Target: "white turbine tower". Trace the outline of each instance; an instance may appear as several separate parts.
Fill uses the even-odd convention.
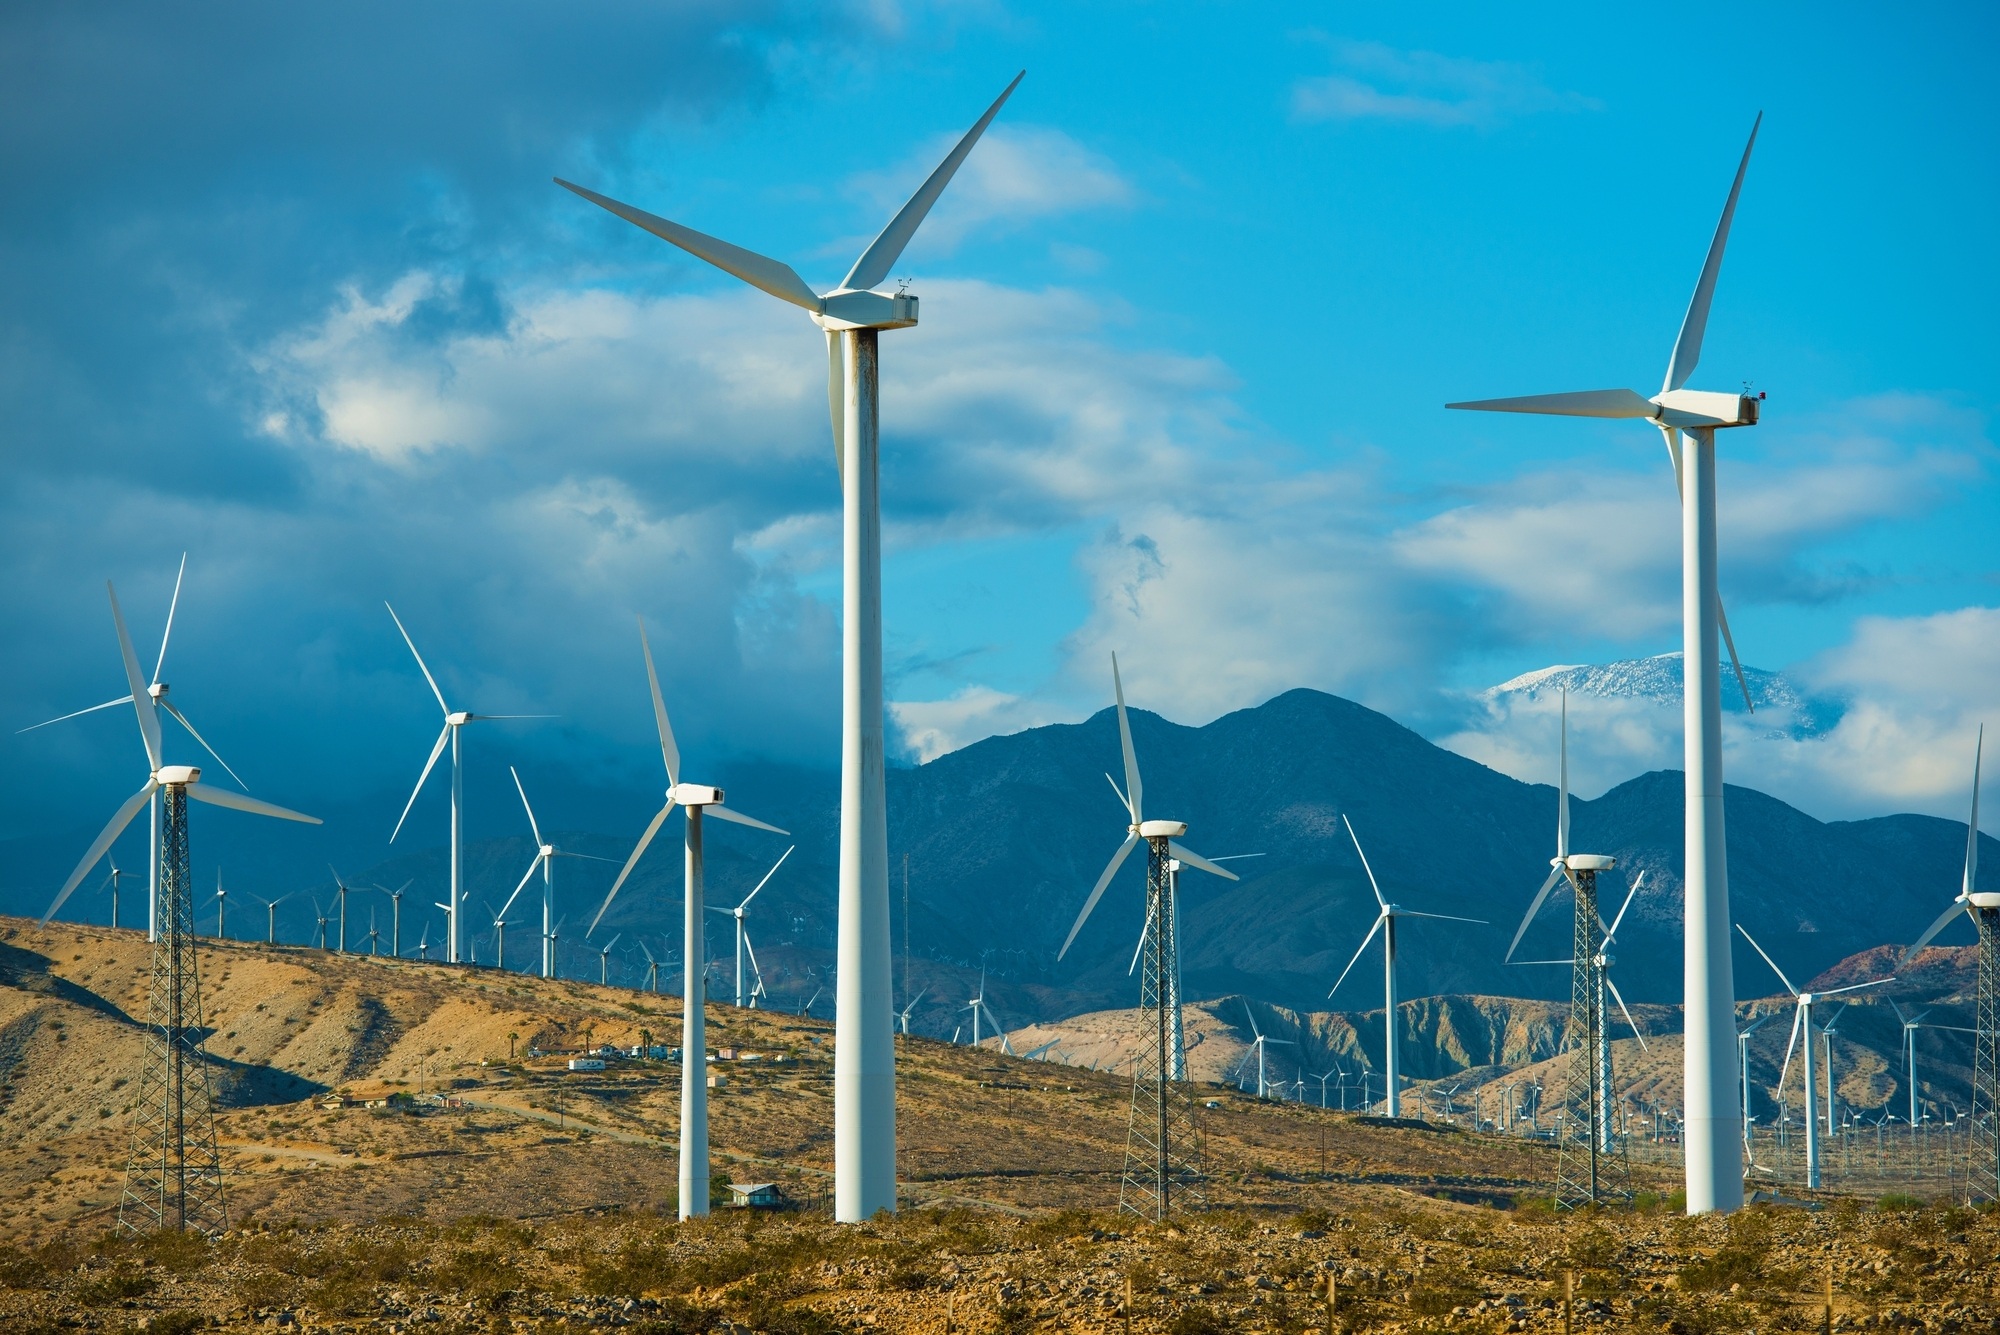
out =
[[[275,944],[275,910],[278,905],[293,896],[289,893],[271,901],[254,895],[258,902],[267,908],[267,944]]]
[[[835,1052],[835,1216],[842,1222],[863,1222],[880,1209],[896,1210],[894,1036],[884,764],[878,412],[878,333],[916,325],[919,301],[913,294],[876,292],[946,186],[1022,77],[1018,75],[871,244],[836,288],[819,295],[789,266],[558,179],[559,185],[773,296],[803,308],[825,332],[835,459],[843,487],[843,743],[840,853],[839,973]]]
[[[170,688],[161,678],[188,558],[184,552],[180,564],[152,680],[143,688],[154,702],[156,708],[176,720],[203,749],[245,790],[247,786],[169,698]],[[147,931],[149,941],[157,938],[157,907],[159,883],[160,799],[156,793],[150,804],[149,822],[148,899]],[[134,693],[56,717],[20,730],[18,735],[83,715],[135,702]],[[114,923],[118,871],[113,865]]]
[[[415,878],[411,878],[393,891],[377,882],[374,887],[377,891],[388,896],[392,902],[392,930],[391,935],[392,957],[400,958],[400,900]]]
[[[1403,917],[1426,918],[1486,925],[1484,921],[1454,916],[1419,912],[1391,904],[1383,895],[1349,820],[1343,814],[1343,822],[1356,849],[1379,907],[1379,911],[1370,930],[1328,994],[1330,1000],[1379,931],[1384,937],[1385,1021],[1385,1116],[1400,1117],[1398,1039],[1398,998],[1396,972],[1396,919]]]
[[[1626,388],[1447,404],[1451,408],[1651,421],[1664,435],[1682,497],[1685,779],[1684,1067],[1686,1212],[1733,1211],[1742,1205],[1742,1151],[1733,1086],[1734,995],[1728,932],[1730,922],[1724,832],[1718,636],[1730,640],[1717,590],[1715,432],[1758,423],[1760,401],[1746,394],[1685,389],[1697,363],[1733,217],[1757,132],[1754,124],[1674,347],[1661,392],[1649,399]],[[1738,686],[1750,700],[1738,665]],[[1681,432],[1691,439],[1684,451]]]
[[[1802,992],[1793,986],[1771,958],[1741,925],[1736,928],[1772,969],[1795,1000],[1794,1020],[1778,1087],[1782,1093],[1793,1052],[1803,1034],[1803,1074],[1806,1147],[1807,1187],[1817,1190],[1821,1185],[1819,1130],[1817,1118],[1812,1013],[1812,1006],[1828,997],[1880,985],[1892,979],[1879,979],[1818,992]]]
[[[681,758],[664,704],[643,620],[639,620],[642,650],[668,785],[665,804],[651,820],[621,870],[586,934],[594,931],[620,889],[676,805],[685,809],[684,977],[681,1127],[678,1205],[680,1219],[708,1215],[710,1188],[705,1039],[706,953],[704,923],[702,822],[705,814],[772,833],[787,834],[784,830],[722,806],[725,794],[721,788],[681,782]]]
[[[327,947],[327,930],[330,920],[324,909],[314,897],[315,920],[318,934],[318,948],[324,951]]]
[[[1916,1058],[1914,1047],[1916,1035],[1924,1016],[1930,1013],[1928,1008],[1913,1015],[1906,1015],[1892,998],[1890,1002],[1900,1022],[1903,1047],[1907,1065],[1909,1124],[1913,1129],[1919,1126],[1919,1091]]]
[[[131,691],[129,698],[136,712],[149,771],[145,784],[119,807],[57,893],[38,925],[44,926],[142,809],[148,808],[161,788],[170,785],[184,790],[186,797],[203,803],[303,823],[320,824],[321,820],[261,800],[199,782],[200,771],[197,767],[164,764],[157,695],[147,690],[114,590],[107,584],[119,646]]]
[[[774,865],[734,909],[710,905],[709,910],[732,918],[734,924],[735,944],[734,1004],[740,1009],[746,1005],[745,977],[745,952],[748,945],[744,916],[749,904],[767,883],[796,847],[787,848]],[[757,973],[756,982],[746,997],[749,1003],[754,1003],[761,985],[761,974]],[[754,970],[754,950],[752,956]]]
[[[501,912],[502,917],[538,870],[542,872],[541,953],[542,977],[553,977],[554,963],[554,938],[551,922],[553,907],[552,865],[555,858],[560,857],[611,862],[616,860],[561,849],[540,835],[538,823],[515,767],[509,769],[522,801],[537,848],[535,857]]]
[[[443,712],[444,724],[389,842],[393,843],[446,745],[451,748],[451,777],[449,854],[450,860],[448,903],[438,905],[447,911],[446,962],[458,963],[462,936],[459,918],[463,896],[462,875],[463,853],[463,771],[459,734],[462,727],[471,721],[496,721],[546,718],[550,715],[485,715],[453,710],[391,605],[384,604],[413,655]]]

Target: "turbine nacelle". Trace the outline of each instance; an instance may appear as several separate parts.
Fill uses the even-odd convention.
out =
[[[1131,832],[1144,839],[1169,838],[1177,838],[1186,835],[1188,827],[1184,822],[1168,820],[1147,820],[1127,827]]]
[[[1603,855],[1573,854],[1558,861],[1558,865],[1565,865],[1568,870],[1580,872],[1586,871],[1597,872],[1612,870],[1616,865],[1616,858]]]
[[[2000,892],[1982,891],[1973,893],[1969,897],[1969,902],[1975,909],[1993,909],[2000,908]]]
[[[1751,395],[1681,389],[1663,392],[1649,401],[1659,410],[1651,416],[1663,425],[1682,428],[1722,428],[1757,425],[1760,414],[1760,399]]]
[[[897,329],[913,327],[918,323],[918,297],[905,293],[888,294],[870,290],[839,289],[820,298],[819,310],[811,316],[822,329],[831,332],[859,329]]]
[[[669,800],[685,807],[696,807],[723,804],[725,791],[718,787],[685,783],[676,783],[665,793]]]
[[[155,782],[162,786],[185,785],[196,783],[200,780],[201,771],[198,767],[183,765],[169,765],[158,768],[154,773]]]
[[[473,720],[474,715],[466,711],[447,712],[446,719],[447,724],[451,726],[462,726]]]

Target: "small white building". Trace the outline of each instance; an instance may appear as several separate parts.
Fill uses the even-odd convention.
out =
[[[732,1183],[727,1186],[731,1194],[730,1207],[735,1208],[760,1208],[764,1209],[781,1208],[786,1202],[782,1192],[775,1183]]]
[[[567,1062],[568,1070],[573,1072],[586,1071],[602,1071],[606,1069],[606,1063],[602,1058],[588,1057],[573,1057]]]

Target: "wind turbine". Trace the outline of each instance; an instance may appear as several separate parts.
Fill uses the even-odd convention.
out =
[[[910,1017],[916,1006],[927,993],[928,987],[918,992],[904,1008],[900,1011],[898,1016],[900,1032],[903,1036],[908,1037]]]
[[[779,834],[788,832],[725,807],[722,788],[681,782],[681,759],[659,686],[642,617],[639,628],[652,705],[668,783],[665,803],[648,825],[621,870],[585,936],[593,931],[676,804],[685,810],[683,1070],[678,1191],[680,1219],[709,1214],[710,1176],[706,1075],[705,1008],[707,964],[703,921],[703,814]]]
[[[542,977],[553,977],[554,963],[554,937],[550,925],[553,903],[552,864],[555,858],[562,857],[609,862],[616,860],[561,849],[541,836],[536,818],[515,767],[509,766],[510,771],[524,806],[537,847],[536,856],[507,902],[508,908],[539,869],[543,876],[542,913]]]
[[[1266,1098],[1266,1048],[1267,1044],[1296,1045],[1292,1040],[1272,1039],[1263,1035],[1256,1022],[1248,1000],[1244,999],[1243,1003],[1254,1035],[1253,1047],[1257,1065],[1257,1096],[1260,1100]]]
[[[1923,1017],[1929,1013],[1929,1008],[1912,1016],[1906,1015],[1892,998],[1890,1002],[1900,1022],[1903,1045],[1907,1057],[1909,1117],[1909,1123],[1913,1128],[1918,1126],[1919,1106],[1918,1078],[1914,1046],[1916,1030],[1920,1027]]]
[[[318,947],[323,951],[327,949],[327,930],[330,920],[324,909],[320,905],[316,898],[313,898],[318,934]]]
[[[337,889],[336,900],[338,907],[338,927],[337,936],[339,953],[347,953],[346,918],[346,901],[349,888],[334,867],[329,863],[329,870],[333,875]]]
[[[1487,925],[1482,920],[1420,912],[1393,905],[1384,897],[1348,818],[1343,813],[1343,822],[1356,849],[1379,907],[1379,911],[1369,932],[1328,994],[1331,998],[1377,934],[1382,933],[1384,941],[1385,1013],[1385,1115],[1392,1118],[1400,1116],[1398,1040],[1398,998],[1395,967],[1396,955],[1396,919],[1403,917],[1425,918]]]
[[[418,948],[420,959],[428,962],[428,921],[426,920]],[[322,918],[322,937],[324,922]]]
[[[1743,1134],[1746,1156],[1750,1156],[1752,1116],[1748,1045],[1750,1037],[1770,1019],[1770,1015],[1765,1015],[1738,1032],[1737,1037],[1742,1102]]]
[[[225,909],[226,905],[226,894],[221,869],[218,865],[217,872],[217,887],[216,891],[217,913],[217,931],[216,936],[218,940],[226,939]]]
[[[492,922],[495,941],[495,955],[494,968],[504,971],[504,929],[507,924],[504,916],[513,901],[511,896],[499,913],[492,916]]]
[[[734,980],[735,1004],[739,1009],[746,1005],[745,982],[745,951],[747,943],[744,915],[748,905],[767,883],[796,847],[788,847],[773,866],[742,901],[732,909],[709,905],[709,910],[733,918],[735,934],[735,969]],[[749,1000],[755,1002],[756,990],[754,986],[749,995]],[[761,984],[760,974],[757,982]]]
[[[201,783],[198,767],[164,764],[156,698],[141,679],[139,665],[113,588],[107,583],[113,617],[149,768],[147,782],[118,808],[57,893],[38,925],[44,926],[142,809],[149,806],[163,787],[182,788],[186,797],[208,804],[302,823],[321,824],[319,819],[228,790]],[[150,896],[156,910],[159,895]]]
[[[267,900],[257,896],[252,896],[267,908],[267,944],[275,944],[275,910],[276,906],[293,896],[289,893],[274,900]]]
[[[836,1010],[835,1087],[835,1215],[840,1222],[859,1222],[897,1206],[895,1171],[893,1002],[884,767],[878,410],[878,343],[881,330],[912,327],[919,321],[917,296],[877,292],[935,202],[1023,76],[1017,76],[863,253],[837,288],[819,295],[789,266],[559,179],[556,183],[765,292],[804,309],[825,333],[835,459],[843,488],[843,738],[840,858],[840,996]]]
[[[658,976],[659,962],[652,954],[641,938],[638,943],[648,962],[648,966],[645,983],[643,987],[657,995],[658,989]]]
[[[106,856],[109,869],[103,885],[109,887],[111,898],[111,913],[110,924],[114,929],[118,928],[120,883],[123,874],[113,858]]]
[[[973,1046],[978,1047],[982,1043],[980,1022],[982,1015],[990,1023],[1002,1051],[1011,1056],[1016,1055],[1005,1028],[991,1009],[984,996],[985,969],[982,969],[979,992],[967,1005],[972,1012],[974,1032]]]
[[[380,934],[376,922],[375,907],[370,905],[370,926],[366,937],[370,944],[370,954],[372,958],[379,954],[379,940]]]
[[[168,697],[168,684],[160,678],[160,671],[166,667],[166,647],[174,635],[174,614],[180,610],[180,585],[188,573],[188,554],[181,552],[179,573],[174,576],[174,599],[166,608],[166,630],[160,634],[160,656],[152,665],[152,680],[143,687],[158,709],[162,709],[188,732],[243,789],[249,788],[209,742]],[[146,940],[158,938],[158,916],[160,912],[160,797],[153,795],[146,832]],[[132,689],[117,699],[106,699],[105,703],[71,711],[19,729],[24,733],[103,709],[115,709],[120,705],[136,705],[136,696],[142,687],[129,674],[125,676]],[[131,638],[122,631],[123,617],[119,615],[121,646]],[[118,593],[112,594],[112,611],[118,609]],[[112,893],[116,902],[116,878],[114,874]],[[111,588],[107,579],[104,588]]]
[[[1892,980],[1885,978],[1818,992],[1802,992],[1793,986],[1771,958],[1741,925],[1736,928],[1772,969],[1795,1000],[1794,1020],[1778,1087],[1781,1092],[1784,1087],[1792,1054],[1803,1032],[1803,1052],[1804,1118],[1806,1139],[1807,1187],[1817,1190],[1821,1185],[1819,1130],[1816,1110],[1815,1067],[1813,1048],[1812,1006],[1828,997],[1876,986]]]
[[[400,958],[400,901],[404,893],[413,882],[413,877],[393,891],[377,882],[373,888],[389,897],[392,902],[392,957]]]
[[[611,950],[622,937],[622,933],[614,935],[605,945],[599,948],[600,960],[600,985],[608,985],[608,957]]]
[[[1661,391],[1649,399],[1630,389],[1611,389],[1447,404],[1449,408],[1651,421],[1662,433],[1673,464],[1682,500],[1685,793],[1684,1063],[1686,1212],[1692,1214],[1739,1209],[1743,1202],[1740,1129],[1727,1126],[1738,1114],[1731,1091],[1734,994],[1728,938],[1729,910],[1724,830],[1718,633],[1738,663],[1717,590],[1716,481],[1715,432],[1759,422],[1761,400],[1744,393],[1698,391],[1685,388],[1697,364],[1734,214],[1762,115],[1752,129],[1672,352]],[[1738,686],[1749,704],[1747,685],[1737,664]]]
[[[484,715],[452,710],[405,627],[389,604],[384,603],[443,711],[444,724],[389,842],[393,843],[447,743],[451,748],[450,846],[449,902],[441,905],[447,912],[446,962],[458,963],[462,936],[459,921],[459,907],[463,898],[462,875],[463,853],[463,771],[459,734],[463,726],[474,721],[497,721],[547,718],[551,715]]]

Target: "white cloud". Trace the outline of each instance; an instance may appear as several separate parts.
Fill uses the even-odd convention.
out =
[[[1060,716],[1049,704],[977,685],[967,687],[943,701],[891,701],[887,709],[907,753],[922,763],[986,737],[1011,734],[1059,720]]]
[[[1478,61],[1423,51],[1400,51],[1379,43],[1322,38],[1337,72],[1295,81],[1291,93],[1291,114],[1300,121],[1390,120],[1437,126],[1490,128],[1508,119],[1544,111],[1595,110],[1596,100],[1550,88],[1531,70],[1515,63]]]

